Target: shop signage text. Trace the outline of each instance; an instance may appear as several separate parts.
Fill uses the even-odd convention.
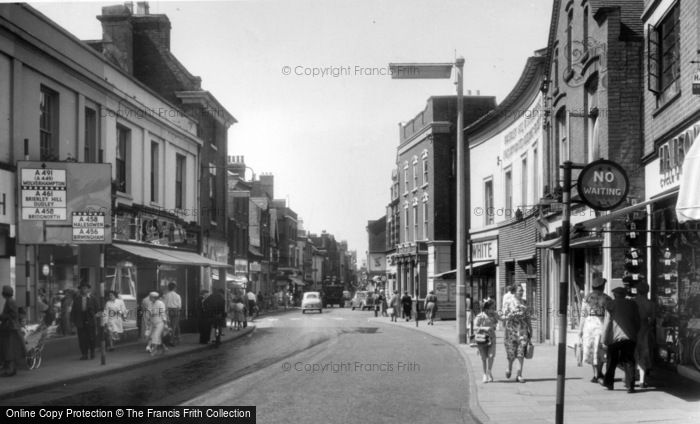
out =
[[[596,210],[610,210],[614,208],[624,201],[627,195],[629,188],[629,181],[626,173],[622,167],[614,162],[606,160],[598,160],[585,166],[579,175],[577,187],[578,192],[585,204]]]
[[[492,240],[480,241],[475,241],[471,243],[471,258],[474,262],[479,261],[491,260],[496,261],[498,257],[498,239],[490,239]],[[469,256],[469,250],[468,253]]]
[[[659,163],[659,182],[662,189],[670,188],[679,184],[682,173],[682,168],[685,156],[690,149],[695,139],[700,133],[700,124],[695,124],[672,139],[660,145],[658,149]]]
[[[105,216],[104,212],[72,212],[73,241],[104,241],[105,237]]]
[[[67,188],[66,181],[66,171],[57,169],[45,168],[27,168],[21,170],[21,209],[22,219],[26,220],[51,221],[60,221],[66,219],[66,192]]]
[[[692,94],[696,95],[700,93],[700,69],[693,74],[692,87]]]

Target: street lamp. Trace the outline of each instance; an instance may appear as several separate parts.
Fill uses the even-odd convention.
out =
[[[457,96],[456,152],[457,156],[457,175],[456,196],[457,200],[456,245],[456,297],[457,331],[458,343],[467,344],[466,329],[465,295],[466,243],[466,202],[465,165],[469,162],[467,157],[468,151],[464,146],[463,121],[463,67],[466,60],[462,57],[458,57],[454,63],[389,63],[392,79],[449,79],[453,68],[456,74]]]

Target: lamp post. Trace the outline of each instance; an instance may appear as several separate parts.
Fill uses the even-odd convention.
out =
[[[458,343],[467,344],[466,331],[465,292],[466,246],[466,186],[465,181],[466,173],[465,166],[468,162],[467,156],[468,152],[464,145],[463,89],[463,68],[465,61],[464,57],[459,57],[452,63],[389,63],[392,79],[445,79],[450,78],[452,69],[455,69],[457,90],[456,157],[457,155],[456,188],[457,207],[456,214],[456,277],[457,281],[456,294],[457,330]]]

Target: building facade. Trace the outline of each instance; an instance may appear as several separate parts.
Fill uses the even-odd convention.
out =
[[[538,203],[542,193],[542,183],[539,178],[542,173],[543,124],[545,113],[541,89],[544,78],[545,51],[538,51],[535,56],[529,58],[517,83],[505,99],[493,110],[468,127],[465,132],[470,151],[470,191],[471,195],[470,240],[468,246],[469,281],[467,291],[474,300],[489,297],[496,300],[499,307],[506,287],[515,284],[521,284],[525,290],[525,296],[534,312],[533,330],[539,339],[542,285],[537,273],[537,219],[539,215]]]

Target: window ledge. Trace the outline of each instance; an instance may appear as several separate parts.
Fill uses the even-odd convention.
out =
[[[682,92],[679,90],[677,93],[667,100],[662,105],[658,106],[656,110],[652,113],[652,115],[655,119],[656,116],[660,114],[672,104],[676,102],[680,97]]]
[[[429,185],[429,183],[427,182],[425,183],[423,183],[421,187],[422,189],[426,189]]]
[[[133,198],[130,194],[118,191],[117,191],[116,195],[117,199],[118,202],[124,204],[131,206],[133,203]]]

